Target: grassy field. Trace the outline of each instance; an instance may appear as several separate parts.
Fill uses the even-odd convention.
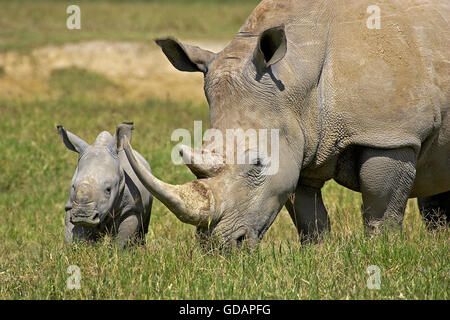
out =
[[[200,102],[175,102],[168,100],[127,101],[108,99],[110,91],[117,90],[116,85],[100,74],[84,70],[70,68],[56,71],[49,78],[49,87],[56,94],[44,97],[0,98],[0,299],[448,299],[450,290],[449,229],[431,233],[426,231],[420,217],[415,200],[409,201],[403,231],[381,230],[377,235],[369,236],[363,232],[360,209],[362,196],[330,182],[325,185],[324,198],[331,217],[332,230],[321,243],[301,245],[297,240],[296,231],[286,211],[282,211],[258,248],[252,251],[223,253],[203,251],[194,238],[194,228],[178,221],[159,201],[155,201],[146,245],[132,250],[119,250],[110,238],[96,245],[63,246],[64,214],[71,179],[77,163],[77,156],[65,148],[55,130],[58,123],[91,143],[102,129],[113,132],[121,121],[135,121],[133,147],[144,155],[151,164],[154,174],[171,183],[183,183],[194,178],[186,167],[173,165],[169,156],[175,143],[170,141],[171,132],[177,128],[193,129],[193,120],[209,121],[208,106]],[[137,2],[133,5],[119,1],[82,2],[102,24],[85,25],[89,32],[69,38],[64,30],[58,32],[56,13],[61,11],[63,24],[66,1],[30,1],[21,6],[14,2],[0,1],[1,8],[16,9],[17,17],[0,10],[0,48],[27,50],[37,45],[104,38],[145,41],[160,33],[175,33],[187,38],[231,38],[256,1],[245,3],[206,0],[193,3],[189,1],[175,1],[165,5],[160,1]],[[67,288],[67,268],[72,265],[79,266],[81,273],[81,289],[72,291]],[[380,290],[369,290],[367,268],[372,265],[380,267]],[[192,17],[199,14],[199,7],[206,21],[192,21]],[[40,26],[36,29],[25,22],[28,16]],[[48,19],[38,19],[37,10],[48,14]],[[156,14],[145,14],[156,8],[162,9]],[[162,11],[168,18],[157,18]],[[223,19],[213,24],[217,15]]]
[[[147,243],[144,247],[122,252],[107,240],[99,245],[68,248],[62,245],[64,210],[71,178],[78,158],[63,146],[54,126],[62,124],[91,143],[102,129],[113,132],[115,125],[125,120],[134,120],[136,129],[133,144],[150,162],[156,175],[172,183],[181,183],[194,178],[185,167],[171,164],[170,151],[174,145],[169,138],[173,129],[183,127],[192,128],[192,119],[208,121],[208,109],[206,105],[176,104],[169,101],[148,101],[144,103],[115,103],[75,94],[56,100],[4,101],[0,103],[1,120],[0,161],[0,298],[65,299],[77,298],[166,299],[171,298],[208,299],[237,298],[285,299],[424,298],[447,299],[449,292],[449,230],[435,233],[425,231],[413,201],[409,204],[403,232],[383,232],[371,238],[362,232],[360,209],[361,196],[329,182],[324,193],[326,204],[330,212],[333,230],[320,245],[299,245],[294,227],[286,212],[282,211],[259,248],[255,251],[226,254],[208,253],[201,249],[194,239],[194,227],[181,224],[160,202],[155,201]],[[71,265],[79,265],[82,275],[81,290],[66,289],[67,269]],[[369,265],[378,265],[381,271],[381,290],[369,290],[366,285],[368,277],[366,270]]]
[[[27,51],[37,46],[99,39],[108,40],[133,41],[143,41],[150,42],[158,36],[175,35],[180,38],[228,40],[232,35],[236,33],[251,11],[259,1],[255,0],[145,0],[117,1],[112,0],[80,1],[54,0],[0,0],[0,51],[11,50]],[[70,30],[66,28],[66,20],[68,16],[65,9],[72,4],[79,5],[81,12],[81,30]]]

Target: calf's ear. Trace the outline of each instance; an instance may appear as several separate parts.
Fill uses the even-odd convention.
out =
[[[63,142],[68,149],[77,153],[81,154],[86,150],[89,145],[89,144],[74,134],[66,130],[63,126],[59,125],[57,126],[58,132],[62,138]]]
[[[117,126],[115,136],[114,134],[113,142],[115,146],[118,151],[123,149],[123,139],[125,135],[129,139],[130,144],[131,143],[132,133],[133,128],[134,130],[134,126],[133,122],[124,122]]]
[[[202,49],[196,46],[184,44],[173,38],[161,38],[154,41],[159,45],[166,56],[175,68],[181,71],[194,72],[200,72],[207,73],[209,64],[213,61],[216,56],[216,54],[207,50]]]
[[[262,67],[267,68],[283,59],[287,51],[287,42],[284,25],[268,29],[261,33],[258,39],[257,45],[255,49],[254,58],[256,64]]]

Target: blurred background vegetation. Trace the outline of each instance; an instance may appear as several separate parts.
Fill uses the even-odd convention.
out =
[[[203,39],[230,40],[238,30],[254,7],[258,4],[258,0],[136,0],[127,1],[111,0],[81,1],[47,0],[20,0],[16,1],[0,0],[0,51],[15,49],[25,51],[38,46],[98,39],[128,41],[152,41],[155,37],[173,35],[182,38]],[[81,32],[66,29],[66,7],[72,4],[80,5],[82,19]]]

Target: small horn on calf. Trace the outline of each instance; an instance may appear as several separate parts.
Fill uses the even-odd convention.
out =
[[[131,166],[140,180],[146,188],[183,222],[198,226],[206,226],[210,223],[211,214],[214,210],[214,199],[211,191],[206,182],[194,181],[181,185],[172,185],[164,182],[158,179],[137,160],[132,149],[130,144],[131,134],[133,127],[133,123],[124,123],[118,126],[116,134],[119,136],[120,146],[124,149]]]
[[[75,188],[74,196],[74,200],[78,203],[82,204],[87,203],[92,201],[94,193],[94,189],[92,187],[89,183],[84,182],[79,185]]]

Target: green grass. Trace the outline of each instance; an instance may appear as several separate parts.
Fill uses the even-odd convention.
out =
[[[69,68],[64,68],[52,70],[49,81],[50,89],[62,95],[71,95],[72,92],[83,92],[86,94],[95,94],[97,92],[101,92],[104,94],[106,90],[120,90],[118,86],[101,74],[76,67],[71,67]]]
[[[13,50],[27,51],[38,46],[53,44],[58,45],[65,43],[99,39],[108,40],[135,41],[144,41],[152,43],[153,38],[170,35],[185,39],[204,39],[227,40],[231,39],[257,4],[258,0],[231,1],[209,0],[109,1],[104,0],[86,1],[16,0],[0,0],[0,51]],[[81,30],[70,30],[66,28],[66,20],[68,16],[65,9],[72,4],[80,5],[81,12]]]
[[[71,248],[63,246],[64,208],[77,159],[76,155],[65,148],[56,132],[55,126],[59,123],[91,143],[102,129],[112,131],[119,122],[133,120],[135,124],[133,146],[150,161],[155,175],[173,183],[182,183],[194,178],[185,167],[172,165],[169,154],[175,143],[170,141],[170,134],[177,127],[192,129],[194,119],[208,123],[208,109],[206,105],[184,104],[152,100],[140,103],[111,101],[86,94],[82,88],[75,86],[74,90],[58,99],[5,100],[0,102],[1,121],[0,162],[0,299],[168,299],[177,298],[200,299],[402,299],[449,299],[449,230],[429,234],[424,228],[414,203],[410,202],[403,232],[384,231],[372,238],[363,233],[360,213],[361,195],[345,189],[332,182],[325,185],[324,196],[332,221],[332,231],[321,244],[299,245],[296,232],[286,212],[282,211],[260,246],[252,252],[208,253],[201,249],[194,237],[194,228],[178,221],[159,201],[155,201],[146,246],[130,250],[120,251],[110,239],[93,246],[81,245]],[[67,268],[72,264],[81,267],[81,290],[70,290],[66,288]],[[366,270],[369,265],[377,265],[381,270],[381,290],[369,290],[366,285],[367,277]],[[64,75],[70,78],[85,77],[85,73],[74,72]]]

